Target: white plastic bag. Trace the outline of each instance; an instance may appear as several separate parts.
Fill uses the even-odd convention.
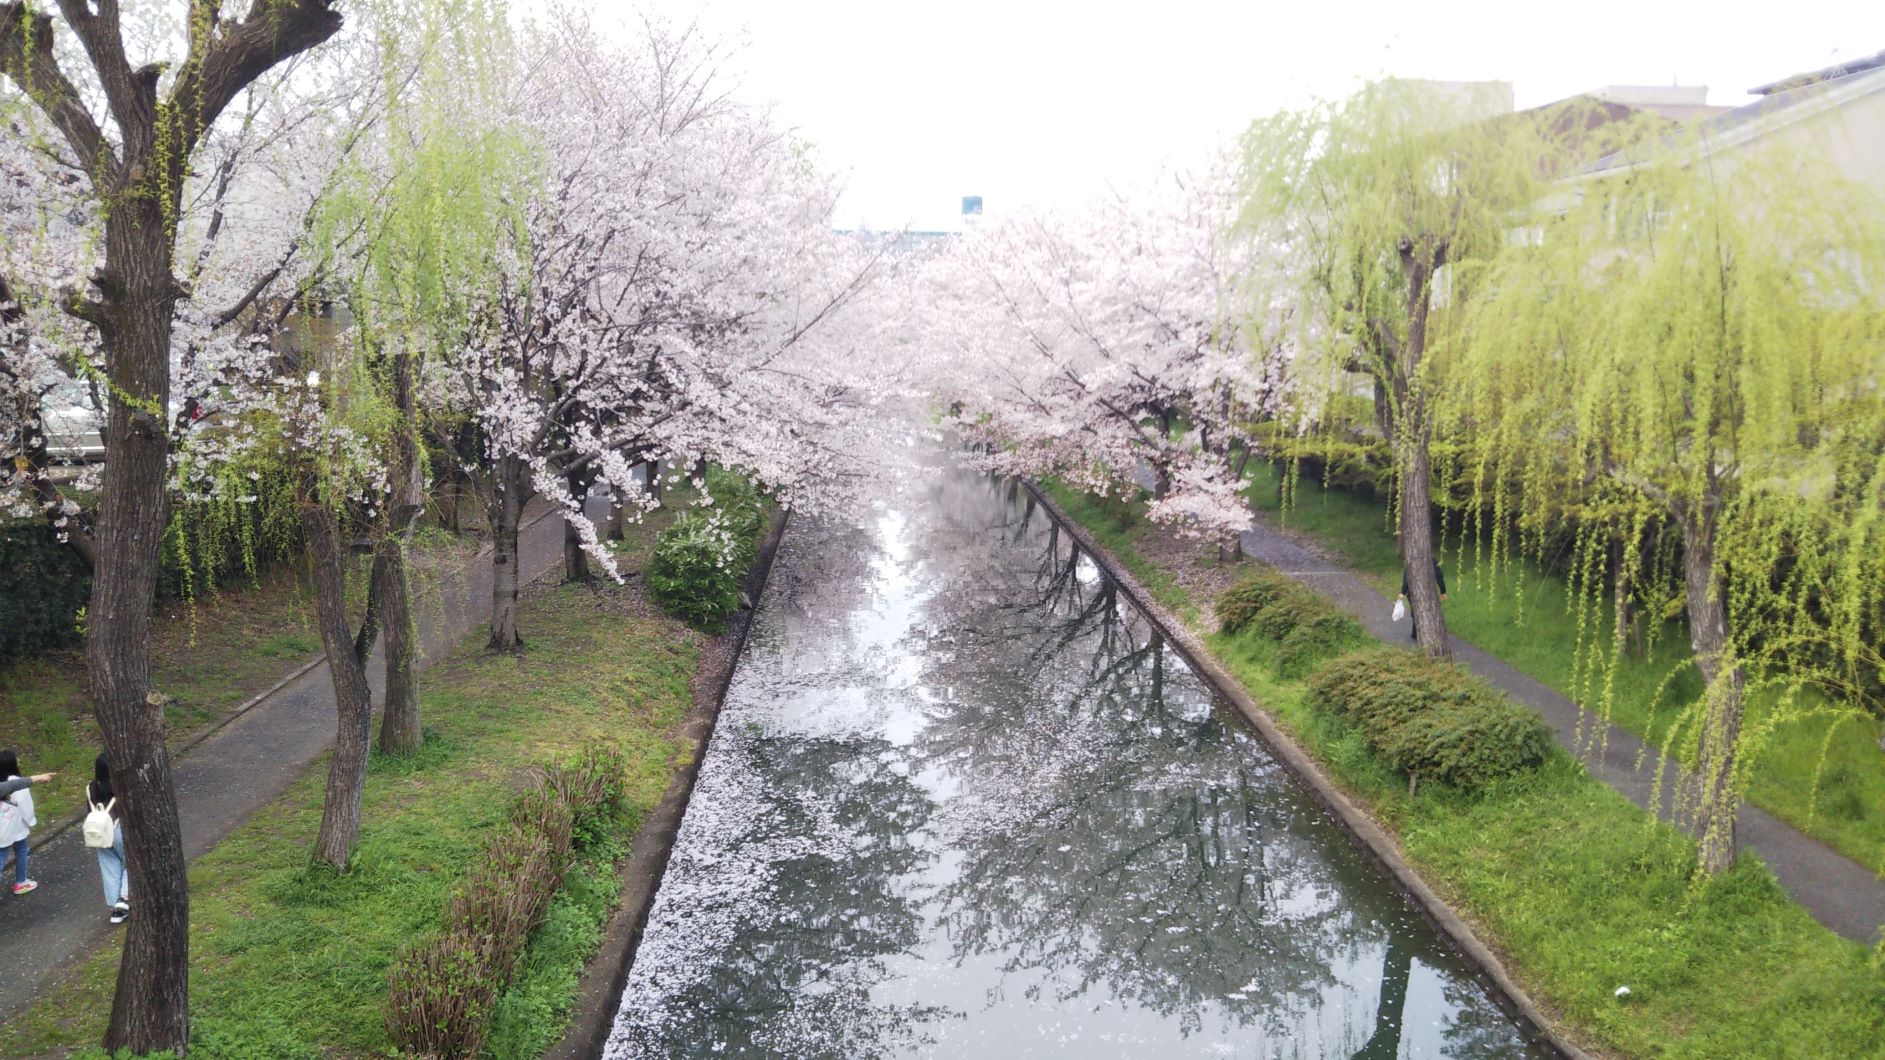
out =
[[[1405,598],[1397,598],[1393,606],[1392,613],[1392,621],[1398,622],[1404,619],[1407,613],[1407,606]]]

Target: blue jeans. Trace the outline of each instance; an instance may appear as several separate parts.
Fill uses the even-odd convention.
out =
[[[122,830],[117,829],[112,847],[95,849],[101,875],[106,905],[111,906],[121,901],[129,902],[129,880],[126,866]]]
[[[30,837],[20,839],[12,844],[4,851],[0,851],[0,870],[4,870],[7,858],[9,854],[13,857],[15,866],[16,883],[24,883],[28,878],[28,860],[30,849]]]

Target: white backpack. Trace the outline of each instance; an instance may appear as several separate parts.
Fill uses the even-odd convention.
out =
[[[116,823],[109,813],[115,804],[115,796],[102,807],[91,801],[88,795],[90,811],[84,819],[81,827],[85,845],[89,848],[109,848],[114,846],[116,839]]]

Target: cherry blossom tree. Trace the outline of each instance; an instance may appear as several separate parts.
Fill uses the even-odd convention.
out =
[[[1154,485],[1150,516],[1201,537],[1232,540],[1249,524],[1230,450],[1249,444],[1246,427],[1281,400],[1288,350],[1274,344],[1257,349],[1268,324],[1241,316],[1237,291],[1258,257],[1236,228],[1227,179],[1168,176],[1143,196],[1114,195],[1076,213],[1026,215],[974,229],[934,258],[928,270],[933,309],[926,326],[938,392],[957,411],[951,420],[962,436],[986,449],[983,463],[995,472],[1058,476],[1083,489],[1105,493],[1123,488],[1148,471]]]
[[[523,76],[509,110],[534,139],[544,172],[534,194],[500,222],[498,275],[477,318],[484,323],[456,352],[443,386],[477,424],[483,459],[492,470],[486,500],[496,543],[491,647],[516,648],[517,532],[524,504],[541,494],[560,506],[578,548],[613,576],[614,563],[583,511],[589,489],[604,482],[617,503],[649,504],[629,473],[636,464],[655,461],[680,469],[712,461],[747,473],[791,505],[814,505],[839,495],[876,447],[857,437],[880,423],[869,411],[887,389],[873,376],[872,319],[862,308],[878,272],[879,254],[831,231],[829,218],[837,189],[768,118],[720,93],[717,46],[697,33],[646,22],[629,48],[609,44],[580,18],[562,12],[538,27],[522,49]]]

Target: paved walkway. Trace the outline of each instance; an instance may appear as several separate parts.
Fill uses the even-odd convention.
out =
[[[336,724],[328,665],[323,662],[296,677],[179,758],[173,772],[182,823],[185,857],[192,863],[237,828],[254,811],[281,795],[333,742]],[[95,856],[74,827],[31,854],[31,870],[41,887],[27,896],[0,896],[0,938],[5,940],[6,958],[0,961],[0,1019],[25,1007],[43,983],[106,936],[121,930],[108,924]],[[488,620],[492,587],[491,564],[484,556],[470,562],[462,576],[442,580],[442,601],[417,601],[414,610],[423,646],[422,668],[446,654],[461,638]],[[521,570],[526,582],[561,567],[564,523],[545,508],[534,506],[520,535]],[[376,704],[384,689],[384,666],[369,668]]]
[[[1885,879],[1764,811],[1743,802],[1738,820],[1738,841],[1742,849],[1756,851],[1791,896],[1828,927],[1851,940],[1873,943],[1885,921]],[[1559,743],[1583,761],[1591,773],[1643,809],[1650,809],[1660,755],[1647,751],[1639,738],[1620,727],[1604,724],[1560,694],[1495,657],[1454,637],[1451,642],[1456,659],[1544,717]],[[1407,625],[1390,621],[1391,602],[1352,571],[1325,558],[1260,518],[1242,537],[1246,553],[1322,593],[1361,621],[1373,634],[1391,643],[1407,642]],[[1690,775],[1679,767],[1665,778],[1658,814],[1666,820],[1672,819],[1670,802],[1678,784],[1690,783]]]

